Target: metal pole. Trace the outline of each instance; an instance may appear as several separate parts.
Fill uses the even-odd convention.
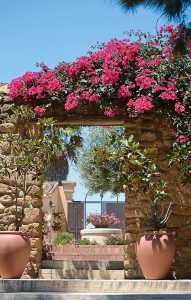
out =
[[[103,194],[100,194],[101,202],[101,214],[103,214]]]
[[[76,241],[78,238],[78,207],[76,206],[74,206],[74,237]]]
[[[84,213],[84,228],[86,228],[86,215],[87,207],[86,209],[87,202],[87,198],[89,193],[88,191],[85,197],[84,206],[85,204]]]

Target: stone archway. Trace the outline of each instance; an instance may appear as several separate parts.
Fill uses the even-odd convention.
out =
[[[166,121],[150,114],[132,120],[127,122],[121,118],[115,119],[110,119],[99,114],[96,115],[91,108],[83,114],[78,114],[68,115],[58,114],[54,110],[51,114],[58,123],[73,125],[125,125],[127,135],[133,133],[143,146],[151,146],[155,145],[157,148],[157,158],[160,169],[166,176],[172,185],[169,191],[170,198],[174,198],[178,196],[177,204],[174,208],[172,218],[168,221],[167,226],[176,234],[177,253],[173,269],[176,273],[178,278],[191,278],[191,272],[187,266],[190,264],[191,250],[190,240],[191,224],[190,191],[181,185],[179,177],[179,172],[176,168],[167,173],[167,164],[163,159],[165,150],[170,144],[172,140],[172,133],[169,126]],[[128,242],[126,249],[125,262],[126,278],[130,279],[143,277],[135,260],[135,242],[136,234],[143,230],[143,217],[138,208],[145,205],[144,198],[140,195],[130,194],[126,199],[125,224],[126,238]],[[41,218],[42,196],[42,180],[33,188],[29,196],[34,208],[26,210],[26,215],[22,231],[28,233],[31,238],[32,246],[32,252],[30,260],[25,272],[28,276],[34,278],[40,265],[42,244],[41,239],[41,229],[40,222]],[[11,182],[11,178],[1,177],[0,182],[0,230],[11,230],[14,217],[13,207],[14,201],[14,187]],[[6,87],[2,87],[4,93],[1,97],[1,117],[0,132],[4,134],[11,132],[16,134],[19,128],[17,122],[9,113],[13,105],[8,98],[6,94]],[[9,144],[1,144],[0,150],[2,155],[9,155]]]

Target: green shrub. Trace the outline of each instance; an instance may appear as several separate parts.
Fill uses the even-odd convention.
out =
[[[83,239],[75,241],[75,244],[78,245],[95,245],[98,243],[96,241],[92,242],[88,239],[87,238],[83,238]]]
[[[52,240],[52,244],[56,246],[60,245],[64,245],[70,243],[72,241],[73,237],[73,235],[67,232],[63,232],[65,233],[58,233],[56,237]]]
[[[116,236],[112,235],[110,236],[109,236],[106,242],[107,245],[124,245],[126,244],[126,240],[125,240],[121,237]]]

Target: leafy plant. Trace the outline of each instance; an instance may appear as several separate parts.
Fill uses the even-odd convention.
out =
[[[85,186],[90,194],[98,193],[103,196],[108,191],[116,195],[118,192],[113,184],[113,172],[108,169],[102,168],[102,164],[96,164],[92,155],[92,149],[95,147],[100,147],[107,150],[109,146],[109,148],[115,149],[116,145],[111,144],[109,137],[110,137],[111,132],[115,132],[118,139],[124,138],[124,128],[118,126],[110,128],[107,128],[99,126],[97,127],[90,128],[86,134],[85,141],[79,151],[77,159],[77,168],[79,172]],[[113,162],[115,170],[119,164],[114,162]],[[99,177],[102,180],[98,180]]]
[[[32,203],[28,204],[26,199],[32,188],[35,184],[42,176],[44,171],[44,167],[51,157],[53,146],[60,143],[60,140],[50,131],[50,127],[54,124],[52,118],[47,118],[35,120],[37,123],[35,129],[31,127],[35,123],[31,121],[35,117],[34,113],[29,106],[22,105],[14,110],[13,112],[18,119],[22,131],[15,134],[10,133],[0,135],[0,143],[9,143],[10,147],[10,155],[5,157],[6,156],[0,156],[0,171],[3,177],[6,175],[12,178],[16,189],[15,194],[15,202],[16,200],[15,209],[16,210],[15,217],[15,229],[17,232],[22,225],[25,214],[25,209],[27,206],[32,207]],[[20,204],[21,198],[22,200],[21,206]]]
[[[106,242],[107,245],[126,245],[127,241],[126,243],[126,240],[121,237],[113,235],[109,236]]]
[[[129,39],[117,40],[119,39],[113,39],[106,44],[104,43],[98,44],[97,51],[92,52],[88,52],[87,56],[83,56],[71,63],[62,63],[51,70],[42,63],[40,72],[28,72],[18,78],[13,80],[9,85],[9,97],[14,101],[19,101],[19,103],[30,103],[36,115],[43,116],[49,113],[49,107],[57,108],[58,105],[63,105],[67,111],[75,110],[78,112],[87,113],[91,107],[93,113],[101,112],[108,117],[119,117],[125,119],[140,115],[149,111],[156,113],[156,115],[161,115],[170,121],[172,126],[176,132],[187,135],[189,139],[191,138],[190,121],[190,89],[191,47],[190,42],[185,44],[186,49],[185,54],[181,56],[174,52],[176,45],[176,41],[181,41],[183,36],[188,36],[188,29],[177,26],[168,25],[161,27],[157,35],[153,36],[149,33],[146,34],[141,31],[134,32],[133,30],[128,33]]]
[[[70,233],[67,232],[63,233],[58,233],[56,237],[52,240],[52,244],[56,246],[61,245],[69,244],[72,240],[73,239],[73,235]]]
[[[181,168],[182,176],[182,183],[185,185],[191,184],[191,145],[190,141],[186,141],[186,142],[182,144],[174,143],[170,149],[168,151],[169,167],[172,167],[176,165],[180,167]]]
[[[59,138],[60,142],[59,145],[55,144],[56,145],[53,145],[52,155],[48,165],[46,166],[45,171],[45,180],[48,181],[59,181],[66,180],[69,170],[69,161],[71,160],[75,162],[76,162],[77,153],[77,149],[81,146],[82,142],[82,138],[81,133],[79,128],[73,128],[61,126],[56,125],[51,128],[52,133]]]
[[[86,238],[83,238],[83,239],[75,241],[75,244],[78,245],[95,245],[98,243],[95,241],[93,242]]]
[[[142,148],[139,143],[135,142],[132,135],[127,138],[119,139],[114,131],[110,136],[110,143],[115,145],[115,148],[102,149],[101,147],[95,147],[92,151],[92,157],[94,158],[94,162],[113,174],[113,185],[116,190],[120,192],[128,192],[133,191],[137,193],[142,193],[147,196],[148,201],[150,208],[149,212],[143,209],[140,210],[145,214],[145,218],[151,218],[154,229],[158,230],[164,227],[172,211],[172,207],[173,203],[170,203],[166,211],[163,210],[161,201],[167,196],[166,188],[168,183],[161,178],[161,175],[158,171],[153,155],[155,148]]]

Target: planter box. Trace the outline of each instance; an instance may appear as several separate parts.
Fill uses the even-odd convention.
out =
[[[124,245],[89,245],[85,246],[79,245],[66,245],[62,246],[53,246],[51,247],[49,252],[44,255],[43,254],[43,259],[61,260],[72,261],[124,261],[124,257],[125,247]]]
[[[92,242],[94,242],[94,241],[101,245],[105,245],[108,238],[108,237],[113,235],[117,237],[121,237],[122,235],[122,231],[121,229],[111,228],[94,228],[92,229],[84,229],[80,231],[82,239],[85,238]]]

